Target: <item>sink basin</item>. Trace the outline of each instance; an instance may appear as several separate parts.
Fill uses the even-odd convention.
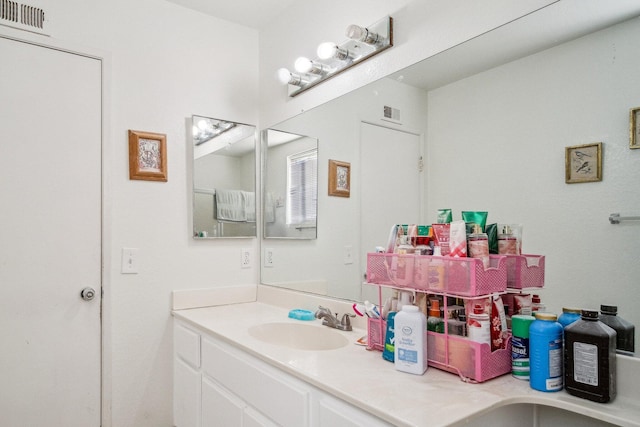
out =
[[[248,332],[253,337],[263,342],[300,350],[328,350],[337,349],[345,346],[349,343],[348,339],[337,331],[324,326],[299,323],[278,323],[276,322],[257,325],[249,328]]]

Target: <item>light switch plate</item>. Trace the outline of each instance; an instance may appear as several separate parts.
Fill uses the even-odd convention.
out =
[[[121,271],[122,274],[138,274],[138,265],[139,263],[138,254],[139,248],[122,248],[122,252]]]
[[[352,264],[353,264],[354,260],[353,259],[353,248],[351,245],[347,245],[345,246],[344,247],[344,260],[343,260],[345,265]]]

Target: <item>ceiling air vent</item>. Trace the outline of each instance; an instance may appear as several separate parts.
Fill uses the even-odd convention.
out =
[[[26,30],[43,34],[45,29],[44,27],[45,21],[45,13],[43,9],[38,7],[10,0],[0,0],[0,24],[20,29]]]

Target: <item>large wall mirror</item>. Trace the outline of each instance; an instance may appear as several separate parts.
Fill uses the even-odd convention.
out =
[[[218,119],[194,115],[192,119],[193,163],[193,239],[257,237],[255,176],[256,130],[254,126]]]
[[[378,299],[365,284],[366,254],[386,242],[391,224],[408,222],[435,223],[438,208],[452,208],[458,220],[461,210],[488,210],[490,222],[517,222],[525,224],[523,251],[547,256],[546,287],[540,291],[549,311],[557,313],[566,305],[598,309],[600,304],[619,305],[619,315],[639,326],[637,279],[640,275],[636,254],[639,223],[609,224],[609,213],[640,214],[636,187],[640,179],[640,150],[629,150],[629,109],[640,105],[640,20],[628,11],[597,11],[569,26],[554,10],[561,2],[517,20],[272,127],[290,132],[317,137],[323,146],[318,158],[318,239],[311,241],[264,240],[261,247],[269,256],[269,265],[262,264],[261,283],[300,289],[351,300]],[[565,146],[604,142],[604,178],[600,183],[565,184]],[[351,163],[351,194],[349,198],[327,196],[327,171],[330,158]]]

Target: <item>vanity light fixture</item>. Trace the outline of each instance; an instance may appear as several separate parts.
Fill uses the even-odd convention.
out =
[[[193,139],[196,146],[200,145],[228,131],[234,127],[235,123],[205,118],[200,118],[193,126]]]
[[[313,60],[300,56],[295,62],[296,74],[282,67],[277,73],[278,80],[284,85],[288,85],[288,94],[291,98],[371,57],[393,46],[393,19],[388,16],[368,27],[364,27],[354,24],[347,27],[346,34],[349,39],[342,43],[338,44],[331,42],[326,42],[319,45],[317,49],[317,59]]]

